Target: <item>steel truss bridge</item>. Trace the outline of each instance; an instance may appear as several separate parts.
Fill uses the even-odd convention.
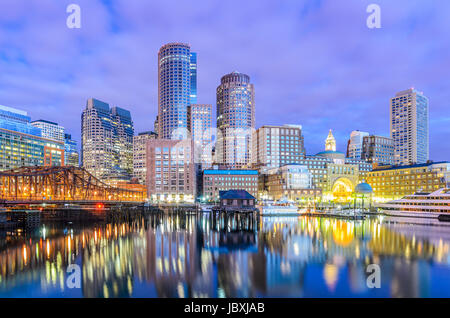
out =
[[[145,199],[145,193],[140,191],[116,188],[106,184],[98,179],[82,168],[70,166],[47,167],[39,166],[33,167],[23,167],[7,171],[0,171],[0,201],[9,202],[54,202],[77,201],[81,202],[100,201],[104,202],[108,201],[123,202],[143,202]]]

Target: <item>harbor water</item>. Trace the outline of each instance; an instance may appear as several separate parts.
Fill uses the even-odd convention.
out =
[[[127,221],[95,223],[43,222],[31,228],[0,229],[0,297],[450,297],[450,223],[403,218],[391,218],[384,216],[375,216],[362,220],[351,220],[303,216],[268,217],[252,216],[213,217],[209,214],[160,214],[146,215]],[[375,287],[368,283],[371,279],[370,264],[375,264],[379,269],[380,285]]]

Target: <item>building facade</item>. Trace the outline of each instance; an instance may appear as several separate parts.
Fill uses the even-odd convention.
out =
[[[321,189],[316,188],[312,189],[312,180],[310,172],[306,166],[297,164],[290,164],[277,168],[271,169],[268,173],[266,180],[266,186],[265,184],[266,193],[260,194],[259,197],[271,200],[275,200],[286,199],[292,201],[299,201],[309,200],[317,198],[321,198]]]
[[[147,141],[152,140],[157,138],[157,133],[150,131],[146,132],[142,132],[137,135],[133,137],[133,177],[138,179],[138,182],[143,185],[147,184],[146,183],[147,173]]]
[[[0,170],[8,170],[26,166],[64,166],[64,144],[65,143],[41,137],[41,129],[30,124],[30,118],[25,111],[15,109],[10,107],[0,106]]]
[[[252,143],[251,161],[254,168],[258,169],[262,172],[288,164],[299,163],[301,158],[305,155],[304,143],[304,139],[302,135],[302,129],[301,125],[290,125],[274,126],[264,125],[253,132]]]
[[[216,163],[224,165],[230,168],[237,168],[248,167],[251,162],[251,157],[250,153],[252,148],[251,144],[253,131],[255,126],[254,86],[250,82],[250,76],[238,72],[234,72],[221,77],[221,83],[216,90],[217,100],[217,125],[218,133],[215,152]]]
[[[399,165],[419,164],[427,162],[429,158],[429,139],[428,106],[429,102],[427,97],[422,93],[412,88],[407,90],[397,93],[395,97],[390,99],[390,131],[394,144],[394,164]]]
[[[87,101],[86,109],[82,112],[81,120],[82,142],[82,165],[85,169],[96,177],[103,181],[111,184],[121,180],[127,180],[131,179],[133,160],[132,152],[133,150],[132,145],[134,132],[133,125],[129,111],[118,107],[110,108],[107,103],[92,98]]]
[[[321,189],[323,195],[322,200],[326,201],[349,202],[357,184],[364,180],[368,172],[372,170],[372,164],[360,159],[346,158],[345,154],[336,150],[336,140],[330,130],[325,142],[325,150],[315,155],[308,155],[300,160],[300,164],[306,166],[311,174],[312,188]]]
[[[41,129],[41,136],[47,139],[52,139],[57,141],[64,142],[65,138],[65,131],[64,127],[54,122],[49,121],[40,119],[42,120],[32,121],[31,124],[32,125]]]
[[[191,51],[190,56],[190,104],[197,104],[197,53]]]
[[[191,104],[188,108],[188,121],[189,127],[194,144],[194,162],[202,165],[202,169],[210,168],[212,164],[212,104]]]
[[[369,133],[360,131],[352,131],[348,142],[347,151],[347,156],[348,158],[361,159],[362,155],[363,141],[364,137],[369,136]]]
[[[162,139],[186,139],[188,134],[188,128],[187,108],[190,104],[191,96],[191,54],[189,45],[181,43],[170,43],[161,47],[158,54],[158,136]],[[196,67],[195,69],[195,77],[196,75]]]
[[[382,202],[401,198],[406,195],[410,195],[416,192],[425,192],[430,193],[441,188],[450,187],[450,162],[437,162],[435,163],[429,163],[404,166],[399,166],[383,167],[377,168],[368,173],[366,182],[372,186],[374,193],[375,201]]]
[[[147,140],[147,186],[149,198],[153,201],[158,202],[194,202],[196,194],[196,181],[195,166],[193,162],[193,143],[191,139],[179,140],[157,139]]]
[[[363,141],[361,159],[366,161],[372,163],[380,165],[390,165],[394,164],[394,144],[392,139],[387,137],[372,135],[368,136],[364,136]]]
[[[256,197],[258,190],[258,170],[233,170],[211,169],[203,171],[203,199],[209,202],[214,201],[218,201],[219,197],[219,191],[238,190],[244,190]]]
[[[64,140],[65,158],[65,165],[78,167],[79,165],[79,154],[77,145],[77,141],[76,141],[72,139],[70,134],[65,134]]]

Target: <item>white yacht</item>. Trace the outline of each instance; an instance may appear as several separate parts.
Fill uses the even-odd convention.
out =
[[[294,203],[287,200],[280,200],[276,202],[267,202],[263,205],[261,207],[261,214],[264,215],[296,215],[300,214],[298,206],[294,204]]]
[[[446,215],[450,217],[450,188],[443,188],[431,193],[417,193],[410,195],[408,195],[400,199],[381,204],[379,206],[386,215],[397,216],[418,217],[437,218],[441,215]]]

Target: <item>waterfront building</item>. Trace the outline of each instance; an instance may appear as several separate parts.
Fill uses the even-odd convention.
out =
[[[438,162],[434,163],[430,163],[401,166],[387,166],[377,167],[367,175],[367,183],[372,186],[374,193],[374,200],[380,202],[399,199],[407,195],[411,195],[417,192],[425,192],[429,193],[437,190],[441,188],[448,188],[450,185],[450,162]]]
[[[292,201],[303,201],[317,198],[317,199],[321,198],[321,188],[312,188],[312,176],[308,169],[305,165],[295,164],[289,164],[278,168],[274,168],[268,171],[265,187],[265,192],[259,194],[259,198],[274,200],[286,199]]]
[[[8,170],[26,166],[60,166],[64,165],[64,143],[54,140],[41,137],[41,129],[30,124],[31,119],[25,111],[20,110],[0,105],[0,170]]]
[[[288,164],[299,163],[300,159],[305,155],[304,143],[304,139],[302,135],[302,125],[283,125],[281,126],[265,125],[253,132],[252,143],[251,161],[254,168],[258,169],[262,172]]]
[[[43,138],[56,140],[57,141],[64,142],[65,138],[65,131],[64,127],[54,122],[49,121],[40,119],[42,120],[31,121],[31,125],[32,125],[41,129],[41,135]]]
[[[217,201],[219,198],[219,191],[236,190],[244,190],[256,197],[258,190],[258,170],[235,170],[215,169],[203,170],[203,199],[207,201]]]
[[[86,109],[82,113],[81,119],[82,137],[82,166],[89,172],[101,180],[112,184],[120,180],[128,180],[131,178],[133,163],[133,140],[134,130],[130,112],[124,109],[117,107],[110,108],[107,103],[92,98],[87,101]]]
[[[323,200],[328,201],[332,201],[347,202],[351,200],[351,196],[356,186],[364,179],[368,172],[372,170],[372,164],[360,159],[346,158],[345,154],[336,150],[336,141],[330,129],[330,131],[325,142],[325,150],[315,155],[307,155],[301,159],[299,163],[307,167],[311,175],[312,183],[312,187],[321,189],[323,194]]]
[[[149,198],[153,201],[166,202],[194,202],[196,191],[196,181],[195,166],[193,160],[193,141],[190,139],[180,140],[154,139],[147,141],[147,185]]]
[[[216,89],[217,101],[217,125],[218,133],[215,152],[216,159],[216,163],[225,165],[230,168],[237,169],[250,166],[251,161],[251,157],[250,153],[252,149],[251,143],[252,139],[252,135],[255,125],[254,85],[250,83],[250,77],[244,73],[234,72],[221,77],[221,83]]]
[[[150,131],[142,132],[137,135],[133,137],[133,177],[138,179],[138,182],[143,185],[147,184],[146,183],[147,173],[147,141],[152,140],[157,138],[157,133]]]
[[[200,164],[203,170],[204,169],[210,168],[212,164],[212,104],[191,104],[188,108],[188,124],[194,144],[194,162]]]
[[[197,104],[197,53],[191,51],[190,56],[190,104]]]
[[[158,136],[162,139],[186,139],[188,134],[188,128],[187,108],[190,104],[191,82],[191,54],[189,45],[181,43],[170,43],[161,47],[158,54]]]
[[[394,143],[394,164],[399,165],[404,165],[426,163],[429,158],[429,139],[428,106],[429,102],[427,97],[423,93],[413,88],[397,93],[395,97],[390,99],[390,133]]]
[[[255,208],[256,198],[245,190],[230,190],[226,191],[219,191],[220,207],[223,209],[228,210],[232,212],[238,210],[252,210]]]
[[[370,163],[381,165],[394,165],[394,147],[393,140],[387,137],[372,135],[369,136],[364,136],[363,141],[361,159],[366,161]]]
[[[350,138],[348,142],[347,151],[347,158],[361,159],[362,154],[363,142],[364,137],[369,136],[369,133],[357,130],[351,132]]]
[[[64,140],[65,158],[65,165],[78,167],[79,165],[79,156],[77,144],[77,141],[76,141],[72,139],[70,134],[65,134]]]

